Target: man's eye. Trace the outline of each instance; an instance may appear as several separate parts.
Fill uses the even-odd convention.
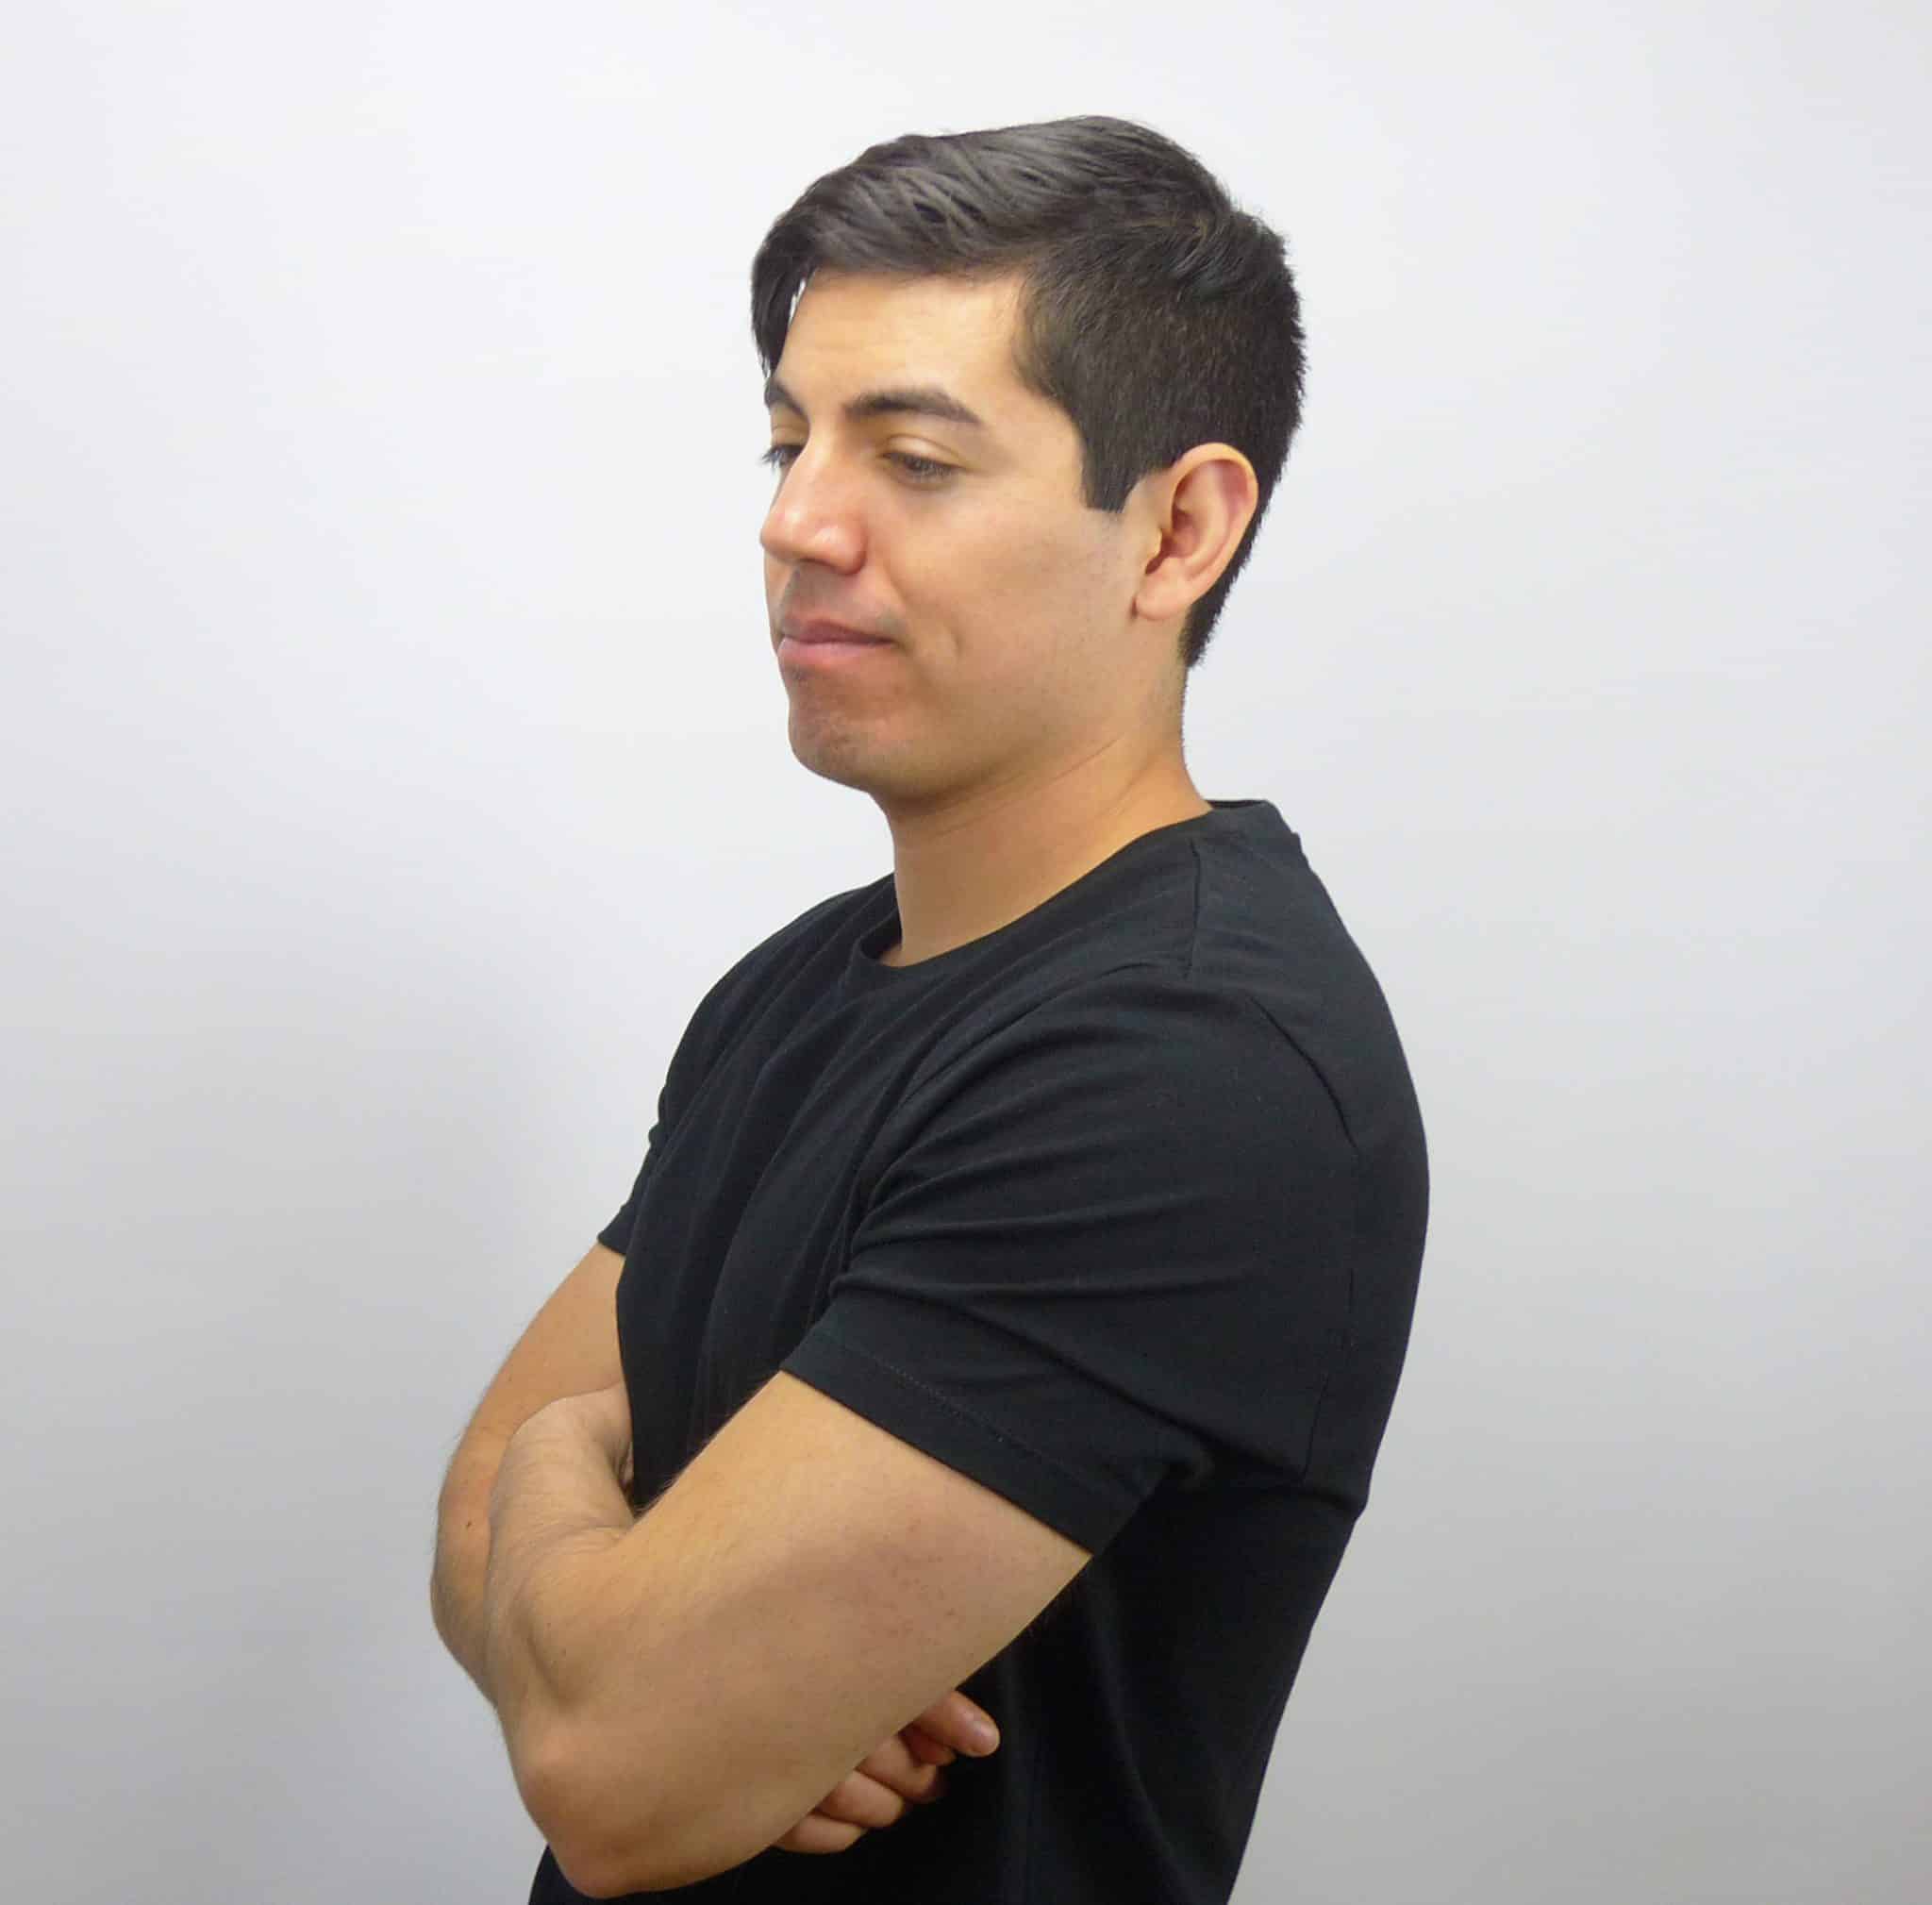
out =
[[[889,453],[890,460],[899,463],[917,481],[924,483],[938,483],[953,474],[953,467],[934,460],[906,453]],[[788,468],[801,446],[790,444],[774,444],[758,458],[759,462],[777,469],[781,474]]]
[[[891,453],[891,457],[918,479],[928,481],[936,481],[953,474],[952,466],[907,453]]]

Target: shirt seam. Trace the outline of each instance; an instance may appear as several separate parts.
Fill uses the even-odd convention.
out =
[[[1235,988],[1291,1047],[1321,1085],[1350,1149],[1352,1187],[1347,1242],[1344,1312],[1341,1335],[1309,1414],[1308,1430],[1300,1469],[1301,1483],[1306,1484],[1314,1472],[1316,1445],[1324,1408],[1343,1362],[1357,1346],[1355,1322],[1362,1211],[1367,1182],[1365,1160],[1331,1082],[1315,1061],[1253,994],[1242,986]]]
[[[837,1343],[841,1349],[887,1371],[953,1416],[1003,1445],[1024,1455],[1072,1486],[1080,1498],[1091,1504],[1091,1491],[1086,1479],[1002,1429],[961,1409],[951,1397],[874,1352],[849,1340],[835,1325],[828,1312],[817,1325],[817,1331]],[[1109,1504],[1107,1512],[1114,1512]]]

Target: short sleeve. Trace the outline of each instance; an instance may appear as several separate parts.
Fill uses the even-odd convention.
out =
[[[661,1155],[662,1138],[668,1119],[666,1105],[668,1088],[659,1095],[658,1118],[647,1134],[645,1154],[627,1197],[611,1220],[598,1232],[596,1241],[622,1256],[627,1255],[636,1228],[637,1216],[657,1160]]]
[[[901,1104],[880,1136],[881,1165],[824,1311],[782,1367],[1098,1552],[1158,1486],[1200,1487],[1217,1478],[1295,1479],[1306,1468],[1316,1407],[1347,1337],[1357,1164],[1345,1125],[1319,1073],[1246,992],[1141,967],[1089,981],[1015,1019]]]

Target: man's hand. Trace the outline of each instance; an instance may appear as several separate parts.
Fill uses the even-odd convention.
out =
[[[634,1454],[631,1418],[625,1382],[622,1379],[608,1388],[562,1397],[545,1406],[548,1412],[569,1417],[603,1450],[621,1487],[628,1491],[632,1474]]]
[[[824,1854],[847,1850],[867,1830],[895,1823],[905,1813],[907,1803],[928,1804],[944,1796],[946,1782],[941,1769],[961,1751],[981,1758],[997,1746],[985,1746],[972,1736],[968,1722],[990,1717],[957,1690],[941,1700],[875,1749],[808,1814],[774,1842],[775,1848],[796,1853]]]

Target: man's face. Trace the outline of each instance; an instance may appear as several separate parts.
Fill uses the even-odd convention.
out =
[[[1014,280],[970,286],[944,279],[818,274],[799,299],[769,394],[777,489],[760,535],[773,642],[796,624],[821,618],[889,639],[887,643],[816,664],[787,645],[779,651],[794,753],[815,774],[874,794],[890,813],[950,806],[981,791],[1021,794],[1147,727],[1159,691],[1178,670],[1173,627],[1161,629],[1129,612],[1141,573],[1161,544],[1143,483],[1119,517],[1083,505],[1078,438],[1067,414],[1020,386],[1009,364]],[[978,417],[978,425],[903,409],[854,418],[844,407],[874,392],[937,388]]]

